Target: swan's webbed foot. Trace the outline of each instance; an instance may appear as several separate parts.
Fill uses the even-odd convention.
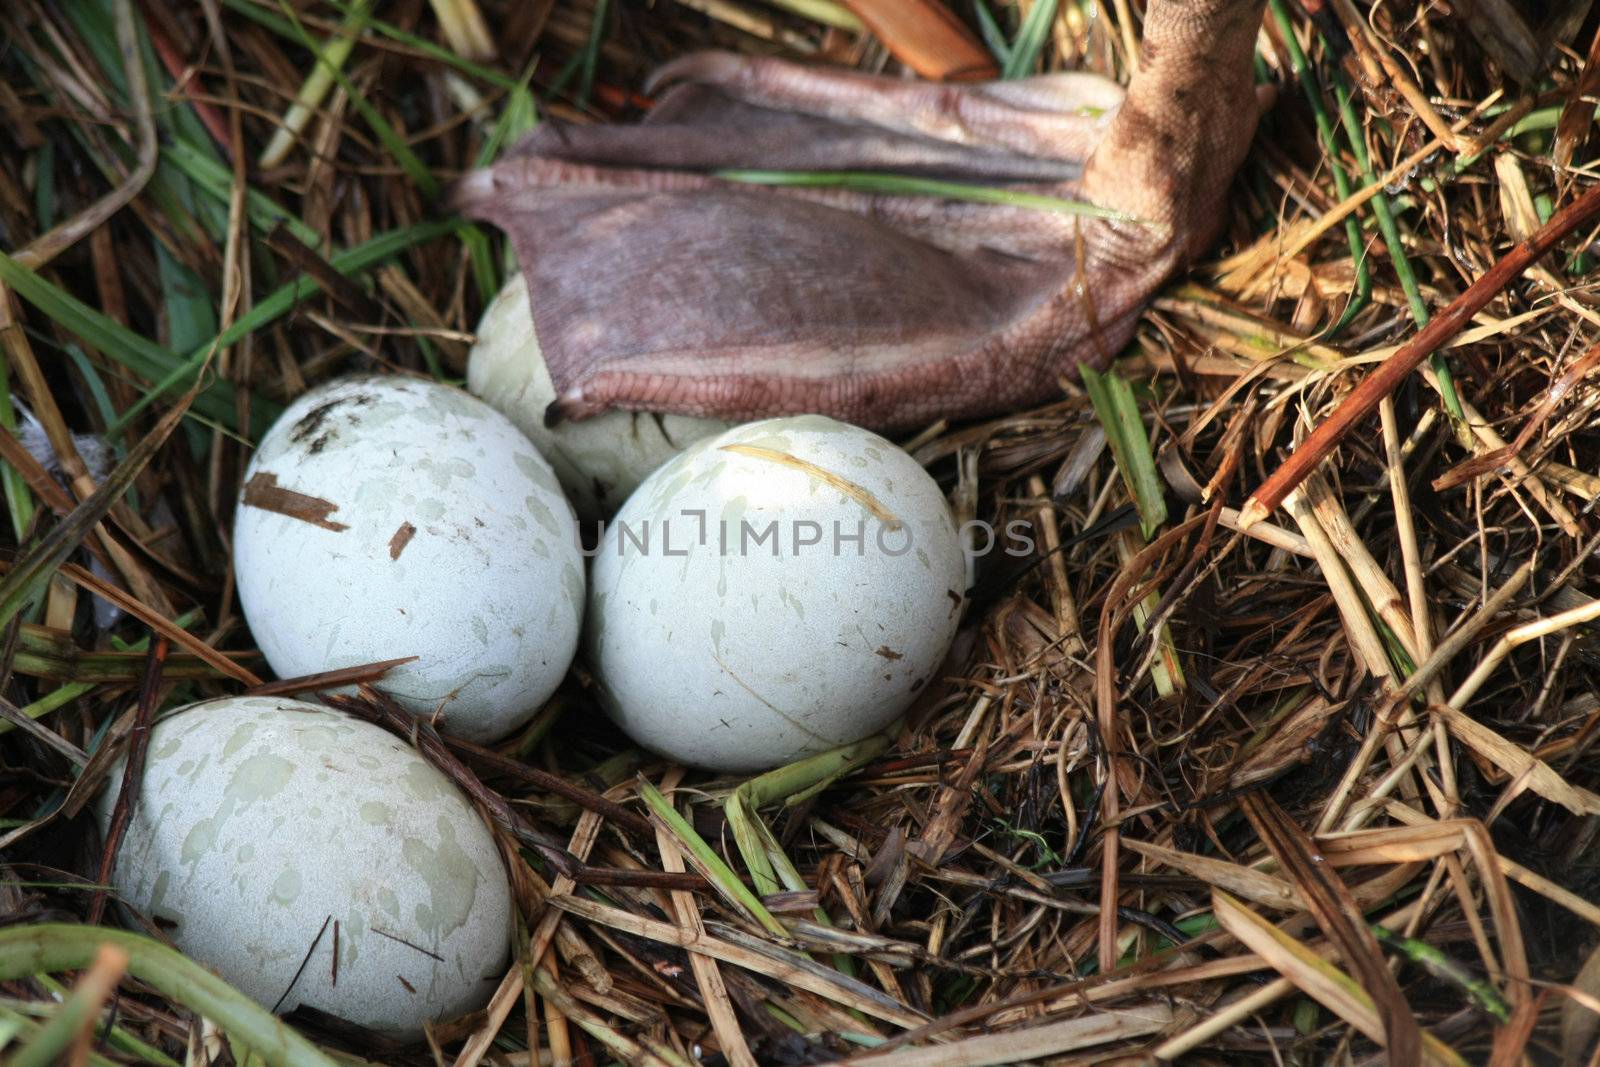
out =
[[[655,83],[671,87],[641,126],[542,127],[511,158],[458,184],[456,205],[507,230],[521,259],[561,415],[580,418],[613,407],[743,419],[806,410],[884,429],[993,413],[1041,401],[1079,361],[1103,364],[1126,342],[1147,297],[1173,270],[1217,236],[1228,184],[1248,145],[1257,110],[1249,66],[1262,0],[1151,0],[1145,63],[1126,95],[1106,80],[1076,73],[985,84],[924,84],[715,53],[687,57],[662,69]],[[1014,187],[1124,212],[1139,222],[1090,218],[1031,208],[829,189],[745,185],[714,176],[731,168],[883,172]]]

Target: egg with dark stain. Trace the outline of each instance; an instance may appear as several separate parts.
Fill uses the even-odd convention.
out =
[[[279,677],[299,676],[409,656],[416,660],[391,669],[377,684],[416,714],[432,716],[443,731],[478,742],[498,740],[530,719],[559,685],[577,648],[585,595],[583,562],[573,514],[548,463],[508,419],[464,391],[429,381],[389,376],[348,378],[318,388],[297,399],[264,437],[246,473],[235,522],[234,557],[240,600],[254,639]]]

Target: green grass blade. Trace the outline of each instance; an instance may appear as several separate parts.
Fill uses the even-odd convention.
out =
[[[774,769],[745,782],[728,795],[723,808],[738,849],[759,893],[768,894],[783,890],[802,891],[809,887],[759,814],[759,808],[782,800],[787,805],[798,803],[878,757],[892,741],[886,733],[877,733],[862,740]],[[834,967],[849,976],[857,974],[854,962],[848,955],[835,954]],[[832,919],[820,905],[813,912],[814,918],[823,925],[832,925]]]
[[[1024,77],[1033,73],[1040,54],[1048,40],[1050,27],[1057,12],[1057,0],[1036,0],[1019,31],[1016,39],[1002,69],[1002,77],[1008,79]]]
[[[1289,52],[1291,65],[1311,109],[1328,166],[1333,178],[1337,195],[1341,201],[1349,199],[1353,192],[1348,173],[1341,161],[1335,129],[1323,100],[1322,89],[1316,71],[1301,48],[1289,16],[1285,0],[1270,0],[1271,11]],[[1344,227],[1355,271],[1355,280],[1352,295],[1339,319],[1322,335],[1326,340],[1341,334],[1370,300],[1372,280],[1358,219],[1353,216],[1345,220]]]
[[[486,306],[497,294],[501,285],[501,276],[488,235],[478,225],[467,223],[460,226],[459,236],[467,250],[469,263],[481,303]]]
[[[99,371],[89,360],[79,345],[69,343],[64,346],[67,354],[89,394],[101,425],[108,424],[116,418],[115,405]]]
[[[1085,365],[1080,366],[1081,375],[1098,419],[1104,429],[1117,468],[1139,514],[1144,542],[1168,519],[1163,484],[1155,468],[1153,455],[1131,384],[1113,370],[1102,374]],[[1184,685],[1182,667],[1168,627],[1164,622],[1152,636],[1160,648],[1151,668],[1153,682],[1160,696],[1167,697]],[[1134,609],[1134,619],[1141,632],[1148,630],[1147,622],[1161,599],[1153,589]],[[1120,558],[1126,563],[1135,553],[1142,539],[1131,530],[1121,532],[1117,545]]]
[[[210,295],[201,281],[190,269],[175,258],[158,242],[154,242],[158,277],[162,292],[169,343],[179,350],[191,348],[217,333],[217,319]]]
[[[14,669],[19,675],[39,677],[62,677],[69,673],[78,680],[67,682],[20,709],[28,718],[39,719],[105,683],[137,684],[147,666],[142,655],[148,648],[148,636],[133,642],[122,642],[113,635],[112,642],[118,652],[85,652],[53,630],[25,626],[20,629]],[[216,678],[215,669],[186,653],[169,657],[163,673],[164,678]],[[173,622],[189,630],[204,617],[200,612],[191,610],[180,615]],[[17,728],[8,720],[0,722],[0,736]]]
[[[197,189],[204,192],[223,205],[230,199],[233,176],[229,168],[187,142],[176,141],[165,145],[161,149],[163,160],[185,175]],[[245,194],[246,213],[254,227],[263,232],[271,232],[281,224],[298,240],[312,248],[321,245],[320,236],[297,216],[258,190],[251,188]]]
[[[366,24],[373,31],[405,45],[437,61],[453,67],[466,75],[508,91],[516,84],[515,80],[499,72],[470,61],[448,49],[405,30],[392,23],[370,17]],[[222,0],[225,7],[288,39],[298,42],[300,38],[293,25],[262,4],[251,0]],[[348,17],[356,7],[344,0],[323,0],[329,6]]]
[[[513,143],[525,133],[533,129],[538,123],[537,103],[528,87],[533,73],[531,68],[524,79],[509,89],[506,103],[476,157],[476,165],[480,167],[487,166],[498,158],[505,147]]]
[[[65,1061],[68,1046],[79,1032],[98,1015],[101,1007],[98,997],[92,998],[80,990],[68,992],[60,1004],[23,1045],[7,1059],[8,1067],[50,1067],[55,1063]]]
[[[336,1067],[336,1061],[263,1008],[194,961],[146,937],[124,931],[74,924],[41,924],[0,930],[0,981],[18,981],[36,974],[76,970],[88,966],[100,945],[110,941],[129,954],[129,973],[187,1008],[216,1022],[229,1034],[259,1053],[270,1067]]]
[[[106,1043],[119,1050],[158,1067],[181,1067],[179,1062],[129,1032],[120,1025],[113,1025],[105,1037]],[[62,997],[70,996],[70,992],[64,984],[48,975],[42,974],[35,978],[47,989]],[[48,883],[40,883],[39,888],[77,889],[91,891],[102,887],[67,884],[52,885]]]
[[[758,809],[769,804],[811,795],[878,756],[889,744],[889,736],[879,733],[857,742],[793,762],[748,780],[730,793],[724,803],[724,811],[736,843],[759,893],[765,895],[785,889],[805,888],[799,874],[760,819]]]
[[[974,0],[974,8],[982,37],[984,42],[1002,69],[1011,61],[1012,49],[1003,32],[985,0]]]
[[[280,0],[279,9],[298,32],[299,42],[313,55],[313,67],[259,158],[261,167],[271,167],[281,163],[320,106],[336,80],[343,86],[342,69],[354,49],[365,26],[373,0],[358,0],[341,24],[326,40],[318,42],[304,30],[291,8]]]
[[[323,71],[346,92],[349,100],[395,161],[421,191],[430,198],[436,198],[441,190],[439,182],[400,134],[342,71],[343,58],[336,64],[319,49],[316,42],[297,19],[292,17],[292,10],[285,4],[281,4],[283,11],[288,15],[300,41],[318,57],[318,70]],[[353,48],[354,33],[349,39]]]
[[[770,932],[781,937],[788,937],[788,931],[771,913],[760,900],[700,836],[692,826],[652,784],[642,778],[639,782],[640,795],[652,812],[686,850],[730,902],[741,908]]]
[[[252,309],[219,334],[194,349],[157,386],[129,408],[107,432],[108,437],[119,431],[158,397],[176,388],[207,360],[213,351],[234,344],[244,337],[281,317],[303,300],[320,290],[320,284],[309,275],[302,275],[255,303]],[[328,262],[342,275],[353,276],[392,257],[405,249],[452,232],[462,225],[458,220],[446,219],[422,223],[386,232],[331,257]],[[258,396],[251,400],[251,437],[256,439],[281,412],[280,406]],[[228,384],[219,382],[213,389]]]
[[[1487,1013],[1503,1024],[1511,1020],[1510,1009],[1493,984],[1474,975],[1462,965],[1432,945],[1422,940],[1397,934],[1374,922],[1368,925],[1376,940],[1398,952],[1440,980],[1460,987]]]
[[[1413,269],[1405,250],[1390,198],[1380,190],[1371,200],[1372,211],[1381,232],[1416,326],[1420,329],[1429,322],[1429,314]],[[1335,73],[1334,91],[1349,146],[1362,175],[1364,185],[1371,186],[1378,181],[1367,151],[1361,124],[1355,112],[1352,94],[1343,77]],[[1435,372],[1446,409],[1459,427],[1465,422],[1465,415],[1448,361],[1441,351],[1430,356],[1430,365]]]
[[[0,1007],[0,1052],[6,1051],[11,1043],[19,1039],[25,1043],[34,1041],[46,1026],[26,1017],[21,1012],[9,1007]],[[91,1051],[88,1058],[89,1067],[121,1067],[117,1062],[97,1052]],[[10,1056],[6,1056],[2,1061],[9,1066],[15,1062]]]
[[[860,34],[865,29],[859,19],[843,4],[835,0],[766,0],[770,5],[793,13],[803,18],[839,29],[851,34]]]
[[[1103,374],[1086,365],[1080,365],[1082,378],[1098,419],[1103,427],[1119,472],[1136,506],[1145,538],[1149,538],[1167,519],[1163,485],[1156,469],[1150,445],[1131,385],[1113,369]]]
[[[1116,221],[1140,221],[1129,215],[1088,203],[1009,189],[903,175],[849,171],[782,171],[739,169],[715,171],[716,177],[745,183],[778,186],[842,188],[878,194],[927,196],[954,200],[1013,206]]]
[[[160,345],[141,336],[80,301],[0,252],[0,279],[18,295],[84,343],[135,374],[150,381],[159,381],[177,373],[170,392],[190,385],[198,367]],[[195,398],[192,410],[224,427],[236,430],[233,383],[218,380]],[[266,403],[258,399],[253,406]]]
[[[15,538],[18,543],[22,541],[33,521],[35,508],[32,492],[20,472],[9,464],[0,464],[0,484],[3,488]],[[9,380],[9,367],[3,353],[0,353],[0,425],[15,436],[19,430],[19,421],[12,402]]]
[[[331,256],[328,261],[342,276],[351,277],[382,263],[409,248],[457,231],[463,225],[458,219],[443,219],[419,223],[378,234],[367,241]],[[256,302],[252,309],[215,337],[190,353],[190,358],[201,357],[214,348],[227,347],[285,314],[299,302],[320,290],[320,285],[311,276],[301,276]]]
[[[589,35],[581,54],[582,58],[576,102],[581,107],[587,106],[592,90],[600,52],[604,39],[605,26],[609,10],[609,0],[596,0]]]

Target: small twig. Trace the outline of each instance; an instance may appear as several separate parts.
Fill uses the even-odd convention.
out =
[[[286,679],[280,679],[251,687],[240,696],[287,696],[354,685],[375,683],[393,668],[417,660],[416,655],[325,671]]]
[[[153,634],[133,723],[128,736],[128,753],[117,800],[104,842],[97,881],[99,886],[92,895],[86,922],[98,926],[104,913],[107,898],[106,887],[110,882],[117,852],[126,830],[132,819],[145,769],[145,760],[155,709],[160,697],[162,672],[169,648],[168,640],[160,634]]]
[[[1245,529],[1269,515],[1338,445],[1355,426],[1374,411],[1383,397],[1390,395],[1417,366],[1467,324],[1503,288],[1578,227],[1600,214],[1600,185],[1595,186],[1556,213],[1543,227],[1504,255],[1410,341],[1379,365],[1246,501],[1239,519]]]
[[[450,745],[427,720],[408,711],[385,693],[364,684],[360,688],[362,699],[340,696],[326,696],[325,703],[406,737],[423,756],[475,802],[492,821],[522,843],[557,855],[554,861],[559,863],[560,845],[534,826],[497,793],[484,786],[477,776],[451,749]]]
[[[595,867],[577,862],[563,872],[578,885],[660,889],[675,891],[703,891],[710,888],[705,879],[697,873],[647,870],[611,867]]]
[[[90,759],[82,750],[62,736],[34,719],[4,697],[0,697],[0,718],[61,754],[79,768],[87,766]],[[22,617],[18,615],[7,629],[14,635]]]
[[[155,172],[159,150],[151,104],[132,14],[131,0],[118,0],[115,6],[117,40],[139,136],[136,165],[125,181],[84,210],[37,237],[11,257],[21,266],[36,271],[101,225],[136,196]]]
[[[611,823],[648,839],[655,829],[647,818],[593,791],[559,776],[502,755],[492,750],[458,738],[445,737],[444,741],[451,749],[487,773],[514,778],[537,789],[560,796],[581,807],[602,815]]]
[[[289,983],[271,1009],[272,1014],[277,1015],[304,973],[320,942],[327,931],[332,919],[331,913],[325,919],[313,940],[308,947],[298,967]]]

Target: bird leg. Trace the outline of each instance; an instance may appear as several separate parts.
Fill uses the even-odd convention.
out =
[[[452,193],[456,207],[507,230],[522,264],[541,343],[558,395],[552,416],[582,418],[613,408],[739,419],[815,411],[883,430],[1008,411],[1049,398],[1080,361],[1103,366],[1128,339],[1145,302],[1166,277],[1217,238],[1228,184],[1247,150],[1258,110],[1250,63],[1263,0],[1150,0],[1143,62],[1127,93],[1093,75],[1065,74],[985,84],[918,83],[717,53],[693,55],[663,68],[655,82],[671,87],[640,126],[540,127],[502,163],[466,177]],[[1026,207],[826,188],[756,186],[719,178],[717,170],[876,171],[998,186],[1091,203],[1123,217],[1088,217]]]

